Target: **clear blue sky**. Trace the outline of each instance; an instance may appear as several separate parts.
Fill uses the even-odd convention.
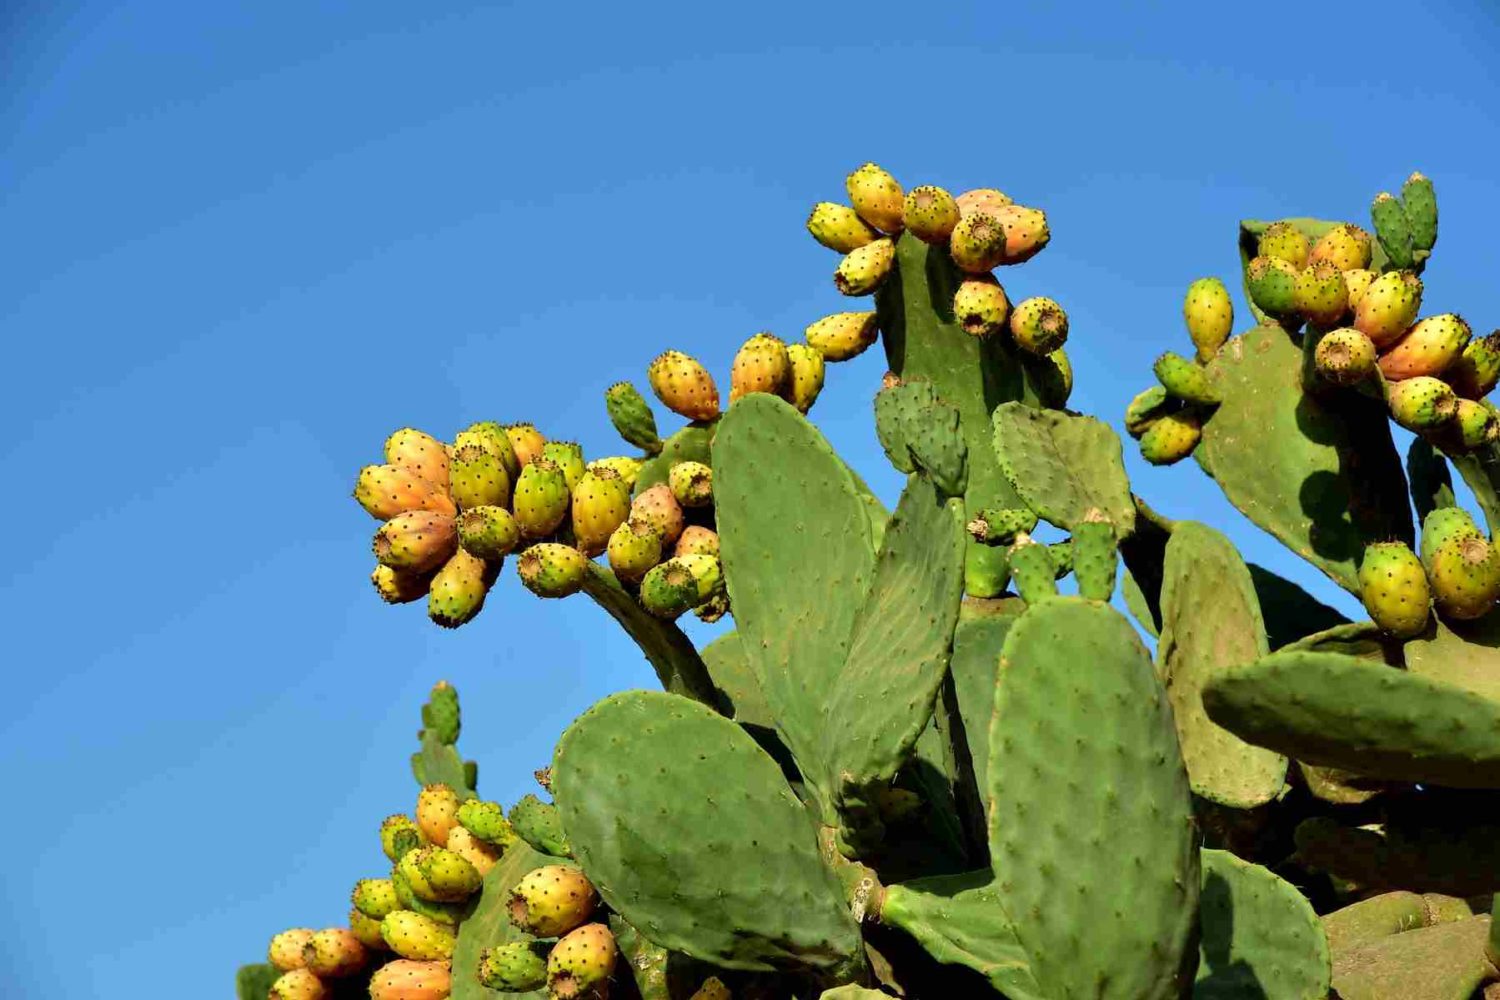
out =
[[[621,451],[602,413],[601,391],[670,345],[697,354],[723,378],[736,345],[761,328],[790,337],[841,302],[829,280],[836,261],[801,229],[811,202],[840,196],[845,172],[873,158],[908,183],[999,187],[1050,212],[1053,247],[1006,279],[1014,299],[1045,292],[1071,310],[1078,408],[1117,419],[1161,349],[1184,347],[1179,294],[1192,277],[1234,273],[1236,219],[1309,213],[1366,222],[1369,197],[1419,167],[1436,179],[1444,215],[1427,301],[1487,328],[1500,321],[1496,255],[1500,8],[1489,2],[1323,4],[1266,2],[1236,14],[1201,5],[924,5],[689,5],[668,16],[637,5],[37,2],[6,3],[0,20],[0,337],[4,361],[4,676],[0,760],[6,778],[0,954],[10,996],[228,996],[233,972],[283,926],[341,921],[352,881],[382,871],[374,827],[415,797],[407,766],[423,692],[444,676],[459,686],[468,712],[463,742],[489,795],[515,799],[570,718],[608,691],[653,683],[636,651],[584,600],[539,604],[507,574],[480,620],[456,634],[429,627],[419,606],[389,610],[368,589],[370,520],[348,497],[355,469],[377,459],[384,434],[408,422],[446,436],[472,419],[529,420],[599,456]],[[1249,529],[1191,464],[1151,471],[1131,455],[1136,487],[1167,513],[1225,526],[1251,556],[1318,586],[1318,576]],[[814,418],[888,497],[897,486],[874,442],[868,403],[883,367],[874,353],[835,369]]]

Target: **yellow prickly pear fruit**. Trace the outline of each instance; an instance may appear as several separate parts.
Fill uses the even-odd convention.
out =
[[[1361,600],[1374,623],[1397,638],[1408,638],[1420,633],[1428,622],[1430,598],[1429,584],[1421,562],[1409,547],[1398,541],[1371,544],[1365,549],[1358,574]]]
[[[389,962],[375,972],[369,984],[370,1000],[444,1000],[452,994],[451,962],[445,961],[415,961],[403,958]]]
[[[348,928],[331,928],[315,932],[303,949],[304,967],[321,978],[340,978],[353,974],[363,967],[366,959],[365,948]]]
[[[1458,395],[1476,400],[1488,395],[1500,380],[1500,329],[1486,336],[1470,341],[1459,358],[1444,374],[1444,379],[1451,384]]]
[[[446,446],[439,440],[421,431],[409,427],[397,430],[388,437],[384,446],[384,453],[387,464],[408,468],[441,487],[446,487],[448,483],[449,458]]]
[[[882,284],[893,268],[895,257],[894,243],[889,239],[881,239],[854,250],[846,255],[834,273],[834,281],[839,292],[847,296],[859,296],[871,294]]]
[[[462,826],[456,826],[450,833],[446,846],[447,850],[462,858],[476,870],[481,877],[487,875],[500,858],[502,850],[476,838],[469,830]]]
[[[1267,227],[1260,237],[1257,246],[1257,256],[1272,257],[1286,261],[1299,271],[1306,267],[1310,254],[1310,245],[1307,237],[1300,229],[1288,222],[1276,222]]]
[[[711,420],[719,414],[719,394],[711,376],[701,364],[690,356],[670,349],[654,359],[648,370],[648,381],[659,400],[674,412],[691,420]]]
[[[268,950],[268,959],[271,965],[284,972],[302,968],[306,965],[303,956],[303,949],[310,941],[315,931],[309,928],[295,928],[278,933],[271,938]]]
[[[577,442],[565,441],[548,441],[543,448],[543,457],[553,462],[562,473],[568,490],[574,489],[587,469],[581,446]]]
[[[1341,320],[1348,311],[1348,289],[1341,272],[1331,264],[1320,263],[1306,266],[1298,274],[1294,288],[1294,301],[1297,311],[1311,324],[1324,328],[1332,326]]]
[[[1470,327],[1460,316],[1451,313],[1425,318],[1415,324],[1380,357],[1379,366],[1387,381],[1397,381],[1423,375],[1437,376],[1443,373],[1462,355],[1471,337]]]
[[[299,968],[285,973],[273,983],[268,993],[268,1000],[323,1000],[328,994],[321,980],[308,970]]]
[[[1460,443],[1465,450],[1473,450],[1500,439],[1500,423],[1493,409],[1483,403],[1459,397],[1454,420],[1454,429]]]
[[[739,349],[732,362],[730,399],[731,403],[748,394],[758,392],[780,395],[790,376],[790,364],[785,343],[770,333],[762,332],[750,337]]]
[[[1392,271],[1381,275],[1374,280],[1361,296],[1355,311],[1354,326],[1371,339],[1379,350],[1383,350],[1402,336],[1415,321],[1420,308],[1423,288],[1421,280],[1409,272]]]
[[[684,529],[684,516],[682,508],[676,499],[669,484],[660,483],[639,494],[632,503],[631,518],[649,526],[659,534],[664,548],[674,545]]]
[[[513,498],[513,516],[523,537],[538,538],[551,534],[563,521],[567,515],[571,497],[564,473],[549,459],[539,458],[523,466]]]
[[[1366,269],[1353,269],[1342,272],[1345,281],[1349,306],[1351,310],[1356,309],[1364,293],[1370,285],[1378,276],[1374,271]]]
[[[592,923],[578,928],[561,939],[549,954],[547,983],[550,996],[559,1000],[580,1000],[605,994],[618,957],[617,944],[607,926],[601,923]]]
[[[483,421],[471,425],[455,435],[454,444],[455,451],[467,445],[477,445],[500,460],[505,469],[509,481],[513,482],[519,472],[520,464],[505,428],[493,421]]]
[[[905,228],[924,242],[936,245],[946,242],[961,216],[957,202],[949,192],[938,186],[926,185],[915,188],[906,195],[903,205],[903,217]]]
[[[378,920],[393,910],[400,908],[393,881],[384,877],[383,879],[362,879],[357,882],[351,895],[351,902],[357,911]]]
[[[498,563],[515,548],[519,542],[521,533],[519,525],[510,511],[498,506],[477,506],[464,511],[457,519],[456,526],[460,544],[463,550],[481,559]]]
[[[1342,271],[1366,269],[1371,265],[1373,247],[1371,235],[1365,230],[1355,225],[1344,223],[1334,227],[1320,237],[1312,246],[1307,258],[1309,263],[1326,263]]]
[[[950,255],[958,269],[970,274],[986,274],[1005,261],[1007,252],[1006,233],[1001,221],[988,213],[975,212],[962,216],[950,235],[949,244]]]
[[[444,487],[423,478],[415,471],[404,466],[388,465],[373,465],[361,468],[354,491],[354,497],[367,512],[377,519],[384,521],[411,510],[425,510],[452,515],[458,511]]]
[[[716,555],[700,552],[693,552],[673,557],[673,562],[685,567],[693,578],[699,600],[705,600],[723,590],[722,567]]]
[[[877,312],[846,312],[829,315],[811,324],[805,331],[806,342],[821,353],[825,361],[835,362],[849,360],[861,354],[874,343],[878,335]]]
[[[716,532],[703,526],[694,525],[686,528],[678,540],[673,555],[677,557],[695,554],[703,554],[718,557],[720,548],[719,537]]]
[[[963,330],[973,336],[982,337],[993,335],[1005,329],[1010,312],[1010,304],[1002,286],[992,275],[978,275],[967,277],[955,290],[953,306],[954,318]]]
[[[1050,298],[1038,296],[1023,301],[1016,306],[1010,317],[1010,330],[1017,346],[1032,354],[1044,356],[1063,346],[1068,336],[1069,328],[1067,315],[1060,305]]]
[[[891,174],[872,162],[867,162],[847,176],[846,188],[854,209],[861,219],[876,229],[889,234],[899,232],[903,226],[904,195],[901,186]]]
[[[1201,437],[1201,420],[1197,413],[1190,410],[1183,410],[1178,412],[1165,414],[1151,422],[1142,433],[1139,440],[1142,457],[1152,465],[1168,465],[1187,457],[1196,447]]]
[[[452,516],[426,511],[408,511],[387,521],[375,534],[373,545],[374,554],[381,564],[410,573],[418,573],[434,570],[445,562],[458,547],[455,520]]]
[[[1013,204],[995,211],[995,216],[1004,229],[1006,237],[1005,253],[1001,263],[1007,265],[1023,263],[1044,249],[1050,241],[1050,230],[1045,212],[1039,209]]]
[[[572,523],[575,542],[584,554],[592,557],[604,553],[611,534],[629,517],[631,501],[629,488],[618,474],[606,468],[601,468],[596,471],[586,471],[572,492]]]
[[[999,210],[1014,204],[1012,199],[998,189],[970,189],[958,195],[955,200],[960,212],[961,218],[978,212],[998,217]]]
[[[607,469],[615,473],[626,485],[628,489],[633,489],[643,464],[642,460],[629,456],[611,456],[590,462],[587,467],[589,471],[596,471],[602,469]]]
[[[728,987],[717,977],[710,976],[688,1000],[732,1000],[732,994]]]
[[[519,423],[506,426],[504,430],[519,464],[523,467],[541,457],[546,441],[545,437],[531,423]]]
[[[1369,377],[1377,368],[1377,353],[1373,342],[1353,327],[1330,331],[1319,340],[1314,353],[1314,366],[1319,376],[1332,383],[1339,385],[1352,385]]]
[[[1216,277],[1205,277],[1190,283],[1184,299],[1183,314],[1189,335],[1197,350],[1198,359],[1205,363],[1211,360],[1233,332],[1233,302],[1223,281]]]
[[[612,570],[621,580],[632,583],[640,580],[646,573],[660,562],[662,557],[662,543],[661,536],[655,527],[644,521],[632,517],[617,527],[610,537],[607,547],[608,559]]]
[[[1457,412],[1456,398],[1450,386],[1435,377],[1417,376],[1387,385],[1387,398],[1392,417],[1399,425],[1414,432],[1428,430],[1442,426],[1451,420]]]
[[[582,871],[570,865],[559,864],[539,867],[526,874],[511,890],[508,905],[509,920],[518,928],[539,937],[559,937],[584,924],[593,913],[599,902],[595,888]]]
[[[412,853],[409,857],[415,857],[415,863],[426,882],[436,896],[436,901],[457,902],[466,899],[479,889],[483,876],[467,859],[445,847],[429,846]],[[449,833],[448,839],[452,839],[452,832],[464,828],[456,824]]]
[[[1133,437],[1139,439],[1152,424],[1166,414],[1181,408],[1180,401],[1170,397],[1163,386],[1155,385],[1135,395],[1127,406],[1124,417],[1124,423],[1128,433]]]
[[[419,845],[422,837],[421,829],[410,817],[403,814],[395,814],[383,820],[380,829],[380,839],[383,853],[391,862],[397,862],[411,849]]]
[[[823,355],[815,348],[807,344],[789,344],[786,348],[790,373],[781,395],[804,415],[808,412],[823,388],[825,376],[825,363]]]
[[[426,596],[433,576],[432,572],[412,573],[399,570],[379,563],[371,573],[371,583],[381,599],[390,604],[399,604],[412,602]]]
[[[431,844],[444,844],[454,826],[458,825],[457,814],[460,801],[455,791],[448,784],[434,783],[424,787],[419,794],[416,807],[416,822],[427,842]]]
[[[430,581],[428,617],[438,626],[455,629],[473,619],[482,609],[485,597],[495,578],[484,560],[459,548]]]
[[[879,238],[879,234],[858,215],[854,208],[836,203],[822,202],[815,205],[807,221],[807,229],[818,242],[828,248],[846,254]]]
[[[1468,620],[1481,617],[1491,610],[1500,596],[1500,555],[1487,539],[1477,533],[1461,533],[1438,544],[1424,567],[1434,603],[1443,616],[1451,619]]]
[[[672,466],[669,472],[669,483],[673,496],[682,507],[700,507],[710,504],[712,500],[713,477],[711,468],[703,463],[688,461],[678,463]]]
[[[518,561],[517,570],[523,584],[537,596],[551,598],[567,597],[581,589],[589,564],[587,557],[571,546],[554,543],[538,543],[524,551]]]
[[[379,928],[380,921],[363,913],[356,908],[352,908],[349,913],[349,930],[367,951],[384,951],[386,947]]]
[[[509,476],[500,458],[483,446],[476,444],[466,444],[456,448],[451,460],[449,492],[460,510],[481,506],[507,506],[510,499],[511,485]]]
[[[411,910],[396,910],[381,920],[381,932],[389,948],[402,958],[417,961],[434,961],[451,959],[456,937],[454,929]]]

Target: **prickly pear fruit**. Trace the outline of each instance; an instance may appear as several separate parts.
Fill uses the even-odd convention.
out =
[[[1480,402],[1459,398],[1453,425],[1459,443],[1464,450],[1473,450],[1497,440],[1500,436],[1500,423],[1493,409]]]
[[[582,926],[563,937],[552,949],[547,961],[547,982],[550,995],[558,1000],[580,1000],[585,997],[600,1000],[607,996],[609,980],[617,960],[618,950],[614,937],[605,924],[595,923]]]
[[[730,611],[727,593],[723,591],[719,591],[711,596],[697,607],[693,609],[693,615],[705,623],[711,624],[717,621]]]
[[[624,482],[628,489],[633,489],[641,469],[644,463],[641,459],[630,456],[610,456],[588,462],[587,471],[595,471],[606,469],[612,472]]]
[[[515,549],[520,539],[520,528],[513,515],[503,507],[493,506],[477,506],[464,511],[457,519],[456,526],[460,545],[463,550],[481,559],[498,562]]]
[[[1010,545],[1018,534],[1032,532],[1038,523],[1038,515],[1026,508],[989,508],[980,511],[967,523],[967,530],[976,541],[989,545]]]
[[[371,581],[376,591],[385,602],[391,604],[400,604],[414,601],[426,596],[434,573],[430,571],[415,573],[399,570],[379,563],[372,572]]]
[[[392,880],[385,878],[381,879],[362,879],[357,882],[351,896],[351,902],[358,911],[377,920],[382,918],[388,913],[400,907]]]
[[[1342,385],[1356,384],[1373,374],[1377,366],[1377,353],[1374,345],[1367,336],[1352,328],[1344,328],[1326,333],[1318,342],[1314,355],[1314,367],[1319,376],[1333,384]]]
[[[446,960],[451,958],[456,936],[452,928],[411,910],[396,910],[384,917],[381,922],[381,933],[389,948],[402,958],[417,961],[429,961]]]
[[[1299,315],[1315,326],[1325,328],[1333,326],[1348,313],[1348,288],[1342,272],[1329,263],[1310,264],[1299,272],[1294,288],[1294,302]]]
[[[1299,270],[1281,257],[1259,256],[1250,261],[1246,273],[1248,290],[1253,303],[1265,313],[1278,320],[1284,320],[1296,316],[1295,292]]]
[[[417,868],[436,895],[437,901],[456,902],[467,898],[479,889],[483,877],[472,864],[461,856],[445,847],[431,846],[414,852]],[[449,831],[449,840],[453,829],[463,829],[456,825]]]
[[[428,702],[422,708],[423,727],[431,730],[440,743],[450,745],[456,743],[461,731],[461,711],[456,689],[445,680],[439,680],[430,691]]]
[[[673,558],[654,567],[642,578],[640,586],[640,600],[643,607],[654,616],[668,620],[673,619],[694,608],[704,600],[700,593],[698,584],[690,568],[681,560]]]
[[[1387,381],[1397,381],[1423,375],[1437,376],[1447,370],[1463,353],[1471,337],[1470,326],[1458,315],[1449,313],[1425,318],[1415,324],[1379,358],[1379,366]]]
[[[1341,271],[1361,270],[1369,268],[1372,258],[1372,238],[1366,230],[1352,224],[1342,223],[1326,232],[1314,243],[1308,256],[1308,264],[1329,264]]]
[[[478,839],[463,826],[456,826],[450,834],[446,849],[467,861],[484,878],[501,858],[502,849],[491,845]]]
[[[555,805],[543,802],[534,795],[528,794],[517,801],[510,811],[508,818],[516,834],[539,852],[559,857],[569,857],[572,853],[572,848],[562,828],[559,810]]]
[[[1410,223],[1402,203],[1386,191],[1376,195],[1371,207],[1371,215],[1377,237],[1385,251],[1392,267],[1399,269],[1412,268],[1415,262],[1413,240]]]
[[[517,423],[503,427],[511,446],[519,464],[524,466],[540,458],[546,442],[545,437],[531,423]]]
[[[349,929],[340,927],[321,930],[313,934],[303,949],[304,967],[320,978],[341,978],[352,974],[364,966],[366,954],[364,947]]]
[[[1198,414],[1189,409],[1177,412],[1165,414],[1151,423],[1140,436],[1140,449],[1143,459],[1154,465],[1166,465],[1175,463],[1191,454],[1201,438],[1201,420]]]
[[[669,471],[669,483],[673,496],[682,507],[689,508],[704,506],[712,502],[712,469],[703,463],[689,461],[674,464]]]
[[[1072,569],[1078,584],[1079,594],[1088,599],[1108,602],[1113,592],[1116,579],[1118,557],[1116,536],[1113,526],[1099,510],[1092,510],[1087,513],[1083,522],[1075,525],[1071,539]]]
[[[562,523],[568,512],[570,495],[565,476],[554,462],[539,457],[524,466],[517,482],[512,504],[513,516],[523,537],[536,538],[551,534]]]
[[[1031,369],[1036,381],[1039,400],[1044,407],[1063,408],[1070,397],[1073,387],[1073,373],[1070,361],[1064,348],[1058,348],[1044,357],[1037,359]]]
[[[881,239],[850,252],[843,258],[834,275],[834,282],[839,292],[847,296],[859,296],[871,294],[881,285],[894,267],[895,255],[894,243],[889,239]]]
[[[1005,329],[1010,310],[1010,305],[1003,287],[992,275],[971,276],[962,282],[954,294],[953,310],[955,319],[963,330],[973,336],[982,337],[992,335]]]
[[[353,907],[348,913],[348,925],[350,931],[358,942],[368,951],[386,951],[386,946],[379,930],[379,920],[368,916]]]
[[[662,447],[653,412],[648,403],[632,383],[623,381],[611,385],[605,392],[606,409],[611,423],[624,440],[650,454],[658,454]]]
[[[1460,356],[1444,374],[1444,378],[1459,396],[1475,400],[1481,399],[1489,394],[1500,380],[1500,329],[1485,336],[1470,341]]]
[[[455,520],[452,516],[426,511],[408,511],[388,520],[375,534],[373,548],[377,560],[384,565],[410,573],[419,573],[434,570],[448,559],[458,547]]]
[[[926,185],[912,189],[905,197],[903,207],[903,219],[905,228],[915,236],[927,243],[937,245],[946,242],[961,216],[957,202],[948,191],[938,186]]]
[[[1421,562],[1408,546],[1399,542],[1383,542],[1369,545],[1364,552],[1358,575],[1361,599],[1373,622],[1397,638],[1408,638],[1422,632],[1429,617],[1430,589]]]
[[[647,572],[662,560],[662,539],[658,530],[645,520],[632,517],[615,529],[607,544],[607,555],[612,570],[620,580],[632,583],[641,579]]]
[[[539,989],[546,983],[546,946],[536,942],[517,941],[485,949],[480,955],[478,978],[486,988],[505,992],[524,993]]]
[[[437,438],[410,427],[397,430],[388,437],[384,446],[384,453],[387,464],[411,469],[423,478],[441,487],[448,486],[449,457],[445,445]]]
[[[1048,551],[1048,547],[1032,540],[1025,532],[1018,534],[1009,551],[1011,569],[1018,595],[1030,605],[1039,603],[1057,595],[1056,576],[1056,565]]]
[[[663,549],[668,548],[675,544],[684,529],[684,516],[682,508],[676,499],[669,484],[660,483],[639,494],[632,503],[630,519],[637,519],[657,531],[661,538]]]
[[[485,597],[493,580],[485,561],[460,548],[449,559],[432,579],[429,592],[429,618],[438,626],[455,629],[473,619],[482,609]]]
[[[815,205],[806,223],[808,231],[822,245],[832,250],[846,254],[879,238],[879,234],[859,216],[854,208],[836,203],[822,202]]]
[[[1300,271],[1307,265],[1310,254],[1310,245],[1307,236],[1293,224],[1284,221],[1273,223],[1267,227],[1260,237],[1257,244],[1257,256],[1276,258],[1288,262],[1295,269]]]
[[[849,360],[858,356],[874,343],[878,335],[877,312],[846,312],[829,315],[811,324],[805,331],[806,341],[822,355],[825,361],[835,362]]]
[[[500,460],[506,472],[509,481],[513,482],[519,473],[520,463],[504,427],[493,421],[483,421],[472,424],[454,436],[454,451],[468,445],[477,445]]]
[[[479,445],[469,444],[456,448],[450,464],[450,494],[460,510],[485,505],[507,506],[510,496],[510,480],[500,459]]]
[[[563,474],[566,486],[569,491],[573,490],[586,471],[586,464],[581,446],[577,442],[565,441],[549,441],[543,446],[542,457],[553,462]]]
[[[390,861],[397,862],[408,851],[420,845],[422,836],[420,828],[410,817],[403,814],[396,814],[387,817],[380,826],[380,839],[383,852]]]
[[[1013,204],[1013,199],[997,189],[970,189],[958,195],[955,200],[960,212],[961,218],[977,212],[995,216],[999,210]]]
[[[891,174],[872,162],[867,162],[846,177],[846,189],[855,212],[872,227],[888,234],[899,232],[903,226],[904,195],[901,186]]]
[[[1419,553],[1424,566],[1432,562],[1439,547],[1451,541],[1470,537],[1483,539],[1483,535],[1470,514],[1461,507],[1438,507],[1430,511],[1422,523]]]
[[[1016,306],[1010,317],[1010,330],[1017,346],[1032,354],[1044,356],[1064,345],[1068,335],[1068,318],[1066,313],[1053,299],[1037,296],[1023,301]]]
[[[375,972],[369,984],[370,1000],[443,1000],[452,994],[451,962],[445,961],[422,962],[406,959],[398,959],[387,963]]]
[[[436,783],[427,785],[419,792],[416,808],[416,823],[429,844],[444,844],[453,826],[457,824],[457,812],[460,801],[456,792],[447,784]]]
[[[1378,276],[1374,271],[1366,269],[1355,269],[1342,272],[1346,286],[1349,307],[1351,311],[1356,310],[1360,300],[1368,288]]]
[[[824,385],[825,371],[825,360],[821,352],[807,344],[791,344],[786,346],[790,373],[782,392],[783,397],[803,414],[808,412],[818,397]]]
[[[1421,304],[1422,281],[1410,272],[1391,271],[1378,276],[1363,293],[1355,310],[1354,326],[1369,337],[1380,351],[1400,338],[1415,321]]]
[[[987,213],[974,212],[962,216],[951,232],[949,240],[949,252],[954,263],[960,270],[972,274],[987,274],[1004,261],[1006,254],[1006,233],[1000,221]]]
[[[310,941],[315,931],[309,928],[294,928],[276,934],[271,938],[268,950],[268,959],[271,964],[283,972],[304,968],[303,949]]]
[[[515,842],[516,836],[500,805],[494,802],[475,799],[469,799],[460,804],[457,814],[458,823],[479,840],[503,849]]]
[[[718,415],[720,402],[718,390],[710,374],[697,360],[681,352],[669,350],[655,357],[648,369],[648,379],[650,386],[661,402],[674,412],[691,420],[710,420]]]
[[[1434,188],[1431,181],[1419,172],[1413,172],[1403,185],[1401,199],[1408,222],[1413,246],[1415,251],[1430,251],[1435,244],[1438,230],[1438,214]]]
[[[1168,413],[1180,408],[1180,401],[1169,396],[1165,388],[1160,385],[1155,385],[1137,394],[1128,405],[1124,417],[1124,423],[1128,433],[1135,438],[1139,439],[1148,427],[1158,419]]]
[[[572,525],[576,544],[583,553],[592,557],[604,552],[613,531],[629,517],[631,501],[629,488],[617,474],[607,469],[585,472],[572,492]]]
[[[678,540],[673,554],[677,557],[698,554],[718,557],[720,549],[719,537],[714,530],[701,526],[693,525],[685,528]]]
[[[456,513],[457,509],[444,487],[423,478],[415,471],[404,466],[386,465],[374,465],[361,468],[354,491],[354,497],[366,511],[376,518],[383,521],[412,510],[424,510],[451,515]]]
[[[709,976],[688,1000],[732,1000],[732,994],[728,987],[719,979],[714,976]]]
[[[723,590],[722,567],[716,555],[700,552],[692,552],[675,556],[671,561],[687,568],[695,583],[698,598],[705,600]]]
[[[1218,404],[1222,397],[1212,382],[1207,369],[1195,362],[1169,351],[1162,354],[1155,362],[1153,370],[1159,381],[1169,395],[1187,402],[1208,405]]]
[[[523,584],[537,596],[551,598],[566,597],[578,591],[588,570],[589,561],[585,555],[573,547],[556,543],[538,543],[527,548],[518,560],[517,569]]]
[[[1480,617],[1493,608],[1500,593],[1500,554],[1481,534],[1460,534],[1437,545],[1425,568],[1434,603],[1441,614],[1448,618],[1466,620]]]
[[[1232,333],[1233,323],[1233,304],[1227,289],[1218,277],[1205,277],[1190,283],[1184,299],[1183,314],[1190,337],[1196,348],[1199,360],[1206,362],[1213,358]]]
[[[1401,426],[1412,431],[1428,430],[1445,424],[1456,415],[1456,396],[1447,384],[1432,376],[1419,376],[1389,384],[1387,388],[1388,401],[1393,419]]]
[[[1045,248],[1050,240],[1050,231],[1046,215],[1042,210],[1015,204],[995,210],[994,215],[1004,228],[1006,239],[1005,254],[1001,264],[1013,265],[1025,262]]]
[[[306,969],[300,968],[285,973],[273,983],[268,993],[268,1000],[321,1000],[328,995],[326,988],[318,977]]]
[[[593,885],[579,869],[570,865],[549,865],[535,869],[524,876],[510,892],[508,910],[512,923],[522,930],[539,937],[558,937],[585,923],[598,905],[598,897]]]
[[[745,395],[757,392],[781,395],[791,373],[785,342],[769,333],[763,332],[750,337],[739,349],[732,362],[730,399],[731,403]]]

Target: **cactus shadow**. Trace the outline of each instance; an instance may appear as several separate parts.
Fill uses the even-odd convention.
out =
[[[1200,897],[1200,963],[1192,996],[1204,998],[1235,998],[1239,1000],[1280,1000],[1269,993],[1250,964],[1233,956],[1234,926],[1234,910],[1233,897],[1228,882],[1217,873],[1209,873],[1204,883]]]

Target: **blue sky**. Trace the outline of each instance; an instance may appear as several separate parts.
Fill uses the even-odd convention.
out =
[[[1429,311],[1460,311],[1486,330],[1500,317],[1495,278],[1500,10],[1488,2],[1313,4],[1265,0],[1252,15],[1181,3],[1086,11],[1071,5],[699,5],[649,14],[637,6],[18,2],[0,14],[0,339],[9,376],[1,401],[7,565],[0,587],[7,642],[0,757],[11,807],[0,829],[0,957],[13,995],[73,998],[146,995],[228,996],[234,966],[257,957],[273,930],[341,921],[352,881],[382,871],[375,825],[415,799],[407,768],[422,694],[439,677],[458,685],[467,709],[463,743],[489,795],[514,800],[569,720],[605,692],[653,683],[635,649],[585,600],[539,604],[506,573],[481,619],[455,634],[428,626],[419,607],[387,609],[368,590],[370,520],[348,497],[355,470],[403,423],[446,435],[474,419],[529,420],[599,456],[623,451],[605,422],[600,393],[669,346],[695,353],[723,378],[737,344],[761,328],[789,337],[842,304],[829,279],[836,261],[801,229],[811,202],[840,196],[846,171],[873,158],[909,185],[995,186],[1050,212],[1053,246],[1005,279],[1013,299],[1048,293],[1071,311],[1077,408],[1117,420],[1160,350],[1184,348],[1179,295],[1192,277],[1235,272],[1235,220],[1306,213],[1366,222],[1369,197],[1420,167],[1438,183],[1444,228],[1427,284]],[[1311,571],[1248,527],[1192,464],[1152,471],[1130,454],[1135,486],[1166,513],[1224,527],[1249,555],[1337,598]],[[835,368],[813,417],[888,498],[898,485],[875,444],[868,407],[883,367],[874,353]]]

